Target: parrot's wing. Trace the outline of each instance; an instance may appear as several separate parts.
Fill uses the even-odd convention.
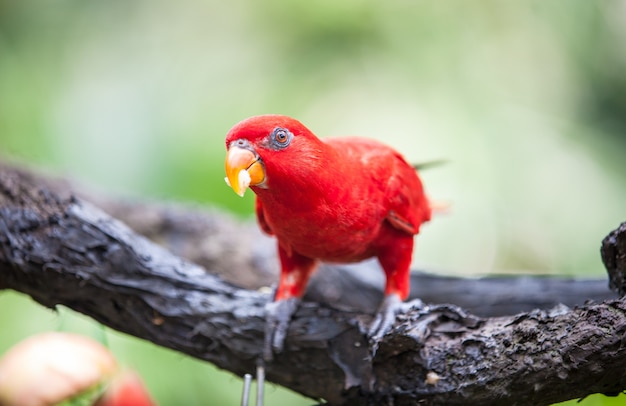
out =
[[[401,154],[387,146],[375,140],[358,137],[346,137],[334,138],[330,137],[323,140],[336,149],[347,162],[359,162],[356,171],[364,180],[367,173],[369,183],[376,186],[374,190],[379,188],[383,195],[381,199],[373,198],[369,201],[373,204],[384,204],[387,209],[385,220],[395,228],[409,234],[417,234],[422,223],[430,219],[431,210],[420,180],[415,168],[405,160]]]
[[[419,229],[412,224],[406,219],[400,216],[393,210],[392,210],[387,213],[386,219],[389,223],[397,229],[401,231],[405,232],[409,234],[417,234]]]
[[[417,234],[422,223],[430,219],[431,212],[429,203],[424,193],[421,182],[414,169],[411,165],[406,162],[402,156],[396,153],[393,160],[391,175],[387,183],[386,195],[389,203],[389,210],[386,216],[386,220],[397,229],[410,234]]]
[[[255,207],[257,218],[259,225],[263,232],[264,232],[269,235],[273,235],[274,234],[271,228],[267,222],[265,218],[265,215],[263,207],[261,202],[260,199],[256,198],[256,203]]]

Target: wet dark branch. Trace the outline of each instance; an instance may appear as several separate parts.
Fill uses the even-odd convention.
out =
[[[275,241],[261,233],[254,221],[239,222],[224,213],[188,205],[113,201],[91,196],[89,200],[94,201],[110,215],[124,222],[136,232],[165,247],[171,252],[205,268],[210,272],[238,286],[251,289],[271,286],[278,278],[278,264],[275,257]],[[606,279],[583,279],[534,276],[479,277],[473,278],[436,275],[425,271],[413,270],[411,277],[411,298],[419,298],[428,303],[452,303],[483,317],[509,315],[538,308],[547,309],[562,303],[571,307],[581,304],[586,300],[600,301],[618,297],[607,289],[608,283]],[[345,266],[325,266],[315,276],[308,287],[307,300],[367,312],[373,312],[382,298],[384,276],[375,260],[360,264]]]
[[[325,267],[312,287],[308,298],[328,300],[329,305],[308,301],[298,311],[289,331],[286,349],[266,370],[269,379],[306,395],[336,404],[416,404],[419,400],[427,404],[547,404],[596,392],[616,393],[624,389],[626,305],[619,300],[583,305],[587,298],[603,299],[609,295],[600,287],[607,282],[523,278],[462,281],[418,274],[416,283],[429,291],[417,292],[430,303],[465,297],[479,313],[479,304],[515,302],[513,309],[550,306],[559,301],[582,305],[574,310],[561,306],[554,309],[481,320],[452,305],[417,308],[401,316],[397,328],[381,342],[373,358],[362,332],[380,295],[375,279],[358,282],[358,274],[380,274],[364,269],[375,265],[366,263],[359,268],[344,269]],[[6,166],[0,168],[0,287],[24,292],[45,306],[66,305],[111,327],[211,362],[238,375],[253,371],[262,347],[264,308],[269,294],[240,288],[215,275],[230,275],[232,282],[255,288],[270,282],[275,268],[273,243],[259,234],[253,224],[236,222],[219,213],[146,204],[124,205],[102,204],[107,210],[174,252],[207,266],[202,268],[157,245],[85,201],[70,196],[61,185]],[[355,300],[354,290],[367,299]],[[151,214],[142,219],[138,211]],[[246,272],[235,277],[239,268]]]

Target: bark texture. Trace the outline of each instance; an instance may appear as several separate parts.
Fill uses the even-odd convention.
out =
[[[481,317],[453,305],[416,306],[400,316],[394,331],[370,347],[363,333],[380,296],[376,280],[362,279],[363,275],[380,274],[370,262],[353,268],[326,267],[320,271],[291,325],[284,352],[267,366],[267,379],[308,396],[334,404],[503,404],[546,404],[596,393],[617,394],[626,387],[623,366],[626,362],[626,304],[608,292],[605,281],[556,280],[547,278],[487,279],[466,281],[417,273],[414,293],[431,303],[449,302],[452,297]],[[116,329],[205,360],[239,375],[253,371],[262,350],[265,305],[270,294],[250,289],[269,284],[276,269],[273,242],[258,233],[252,224],[236,222],[221,214],[146,204],[116,204],[100,200],[103,207],[164,246],[157,245],[86,201],[68,194],[64,183],[51,182],[21,170],[0,165],[0,288],[22,291],[46,306],[66,305]],[[612,240],[603,242],[603,258],[612,275],[623,269],[626,226],[619,228]],[[179,254],[204,265],[206,269],[178,256]],[[584,303],[589,297],[602,302]]]

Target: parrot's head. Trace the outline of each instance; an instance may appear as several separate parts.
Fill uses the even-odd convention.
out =
[[[278,183],[279,178],[289,179],[297,175],[298,171],[304,168],[302,160],[313,160],[319,155],[324,144],[309,130],[300,122],[290,117],[279,115],[262,115],[248,118],[240,122],[230,129],[225,140],[227,154],[225,162],[226,182],[238,195],[243,196],[248,187],[268,188],[268,182]]]

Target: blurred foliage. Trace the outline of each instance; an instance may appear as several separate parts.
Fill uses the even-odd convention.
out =
[[[434,218],[417,239],[416,266],[450,273],[529,272],[601,277],[604,273],[598,252],[600,239],[624,219],[626,159],[626,2],[620,1],[433,2],[400,0],[377,2],[357,0],[308,2],[183,0],[179,1],[0,0],[0,152],[4,158],[28,163],[57,174],[72,177],[111,195],[193,201],[252,216],[252,195],[240,199],[223,184],[223,136],[234,123],[248,116],[272,112],[296,116],[319,135],[358,134],[384,140],[416,162],[445,158],[451,164],[425,172],[422,176],[431,197],[452,204],[451,213]],[[236,404],[241,381],[202,363],[107,330],[113,351],[142,373],[161,404]],[[59,327],[59,317],[11,293],[0,292],[0,303],[6,311],[0,313],[0,352],[30,333]],[[312,403],[278,389],[270,393],[272,405]],[[596,395],[583,401],[582,405],[617,404]],[[70,312],[62,312],[62,319],[81,320]]]

